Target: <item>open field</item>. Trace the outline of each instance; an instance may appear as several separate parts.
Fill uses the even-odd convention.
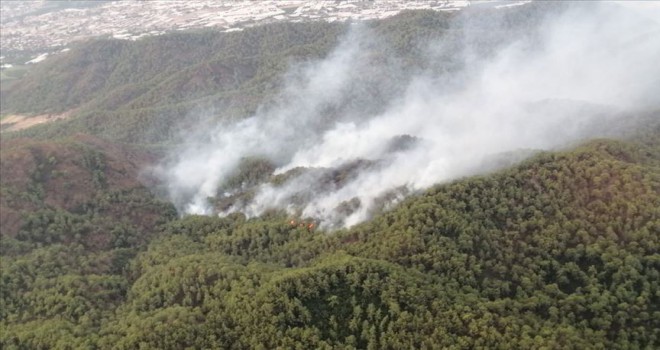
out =
[[[9,68],[3,68],[0,72],[0,80],[4,83],[11,81],[17,80],[23,77],[28,71],[29,67],[22,65],[16,65]]]
[[[9,131],[15,131],[25,129],[37,125],[64,119],[70,116],[72,112],[66,112],[59,114],[45,114],[33,116],[19,115],[5,115],[0,118],[0,131],[4,132]]]

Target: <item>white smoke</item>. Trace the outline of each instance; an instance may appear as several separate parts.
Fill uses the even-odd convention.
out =
[[[444,38],[428,43],[425,58],[431,68],[402,78],[402,64],[395,58],[389,58],[379,66],[374,65],[373,52],[383,49],[384,43],[365,27],[353,28],[339,46],[322,62],[303,64],[291,70],[284,90],[276,101],[245,120],[218,125],[187,144],[157,170],[166,182],[173,201],[186,213],[210,214],[214,211],[207,198],[217,196],[225,178],[232,175],[243,158],[255,156],[270,160],[278,167],[274,173],[289,177],[281,184],[265,183],[255,187],[247,202],[238,203],[224,211],[242,211],[250,215],[258,215],[269,209],[281,208],[302,216],[318,218],[325,226],[350,226],[366,219],[385,204],[401,199],[404,194],[458,177],[483,172],[494,155],[524,149],[552,149],[588,137],[610,132],[606,124],[626,111],[657,108],[660,88],[660,28],[657,20],[643,20],[620,7],[598,4],[583,4],[542,18],[529,32],[493,45],[494,53],[474,54],[484,48],[471,46],[474,33],[462,36],[459,52],[446,52],[458,46]],[[434,68],[448,55],[460,63],[461,70],[446,73]],[[399,96],[364,92],[403,83]],[[450,33],[470,32],[470,22],[460,19]],[[350,174],[339,181],[323,169],[344,169]],[[408,145],[392,148],[393,140],[408,134]],[[300,167],[309,168],[298,175],[288,171]],[[369,101],[379,96],[391,96],[389,101]]]

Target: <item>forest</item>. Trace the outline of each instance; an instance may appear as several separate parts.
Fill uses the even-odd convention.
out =
[[[658,241],[660,224],[660,124],[656,123],[629,141],[594,140],[567,151],[542,153],[510,169],[436,186],[422,194],[410,197],[394,209],[352,228],[331,233],[292,225],[284,211],[249,219],[239,213],[226,217],[188,216],[178,219],[172,206],[155,198],[139,184],[126,183],[127,189],[117,191],[105,186],[116,181],[111,156],[91,151],[72,173],[80,171],[91,196],[67,203],[52,186],[61,163],[36,158],[29,184],[3,184],[3,209],[21,207],[23,217],[16,232],[7,232],[3,217],[2,256],[2,344],[5,349],[87,348],[348,348],[598,348],[607,349],[652,348],[658,344],[660,312]],[[78,148],[90,140],[77,140],[63,146]],[[43,149],[44,145],[28,144],[33,153]]]
[[[660,108],[635,112],[617,135],[583,140],[555,150],[533,150],[528,158],[481,174],[459,177],[410,194],[390,208],[381,208],[367,221],[343,229],[318,225],[314,217],[301,217],[278,208],[254,217],[237,211],[224,216],[183,215],[165,194],[162,183],[144,171],[145,165],[155,164],[180,142],[181,129],[203,117],[191,115],[190,110],[223,106],[223,112],[207,118],[241,119],[255,112],[265,101],[274,100],[290,62],[324,58],[348,30],[345,24],[312,22],[266,25],[228,34],[211,30],[175,33],[131,42],[104,39],[87,42],[34,68],[23,78],[2,86],[2,115],[73,112],[70,118],[17,131],[3,132],[0,147],[0,348],[9,349],[655,349],[660,344]],[[419,42],[441,35],[450,37],[449,44],[459,46],[467,32],[453,30],[449,24],[458,15],[412,10],[367,25],[391,44],[371,52],[374,61],[397,54],[404,63],[404,71],[452,72],[464,64],[451,58],[431,64],[418,59]],[[274,175],[275,164],[259,157],[242,159],[236,171],[225,179],[217,192],[244,189],[233,197],[218,196],[210,201],[220,210],[252,196],[254,187],[265,181],[277,184],[307,168]],[[529,35],[523,30],[541,14],[561,10],[562,5],[542,3],[505,12],[502,32]],[[339,184],[357,168],[374,166],[366,160],[324,172],[328,183]],[[368,98],[383,102],[404,89],[376,73],[371,84],[391,83]],[[480,54],[488,56],[503,40],[501,31],[479,39],[495,42]],[[405,148],[422,141],[406,135],[393,140],[392,148]],[[478,32],[488,32],[487,12],[474,14]]]

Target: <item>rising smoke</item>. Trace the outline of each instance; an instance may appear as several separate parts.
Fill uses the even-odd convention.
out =
[[[204,128],[157,169],[173,201],[183,213],[210,214],[238,211],[254,216],[274,208],[319,220],[327,227],[350,226],[360,222],[410,193],[453,178],[489,171],[501,154],[526,154],[523,150],[554,149],[585,138],[613,134],[616,122],[631,111],[659,108],[660,80],[660,24],[655,20],[641,17],[613,4],[584,3],[548,11],[529,20],[525,26],[512,26],[506,10],[467,11],[455,17],[443,37],[421,44],[414,69],[388,46],[386,41],[367,25],[353,25],[336,49],[320,62],[298,64],[287,74],[285,87],[273,102],[261,107],[251,118]],[[226,183],[248,159],[261,159],[275,167],[273,175],[263,181],[231,187]]]

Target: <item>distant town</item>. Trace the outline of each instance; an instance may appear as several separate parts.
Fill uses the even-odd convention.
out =
[[[78,40],[102,36],[128,40],[134,40],[147,36],[159,35],[171,31],[199,28],[214,27],[228,32],[241,30],[247,27],[270,22],[322,20],[327,21],[368,20],[388,17],[407,9],[431,9],[441,11],[456,11],[471,5],[485,5],[498,7],[519,5],[530,1],[500,1],[496,0],[482,1],[457,0],[417,1],[311,1],[289,0],[249,1],[217,1],[207,0],[185,1],[170,0],[166,1],[56,1],[43,0],[39,1],[0,1],[2,26],[0,41],[3,53],[3,68],[11,67],[11,64],[26,64],[37,63],[47,58],[47,56],[67,49],[67,45]],[[29,57],[23,56],[23,62],[9,62],[4,58],[11,52],[30,53]]]

